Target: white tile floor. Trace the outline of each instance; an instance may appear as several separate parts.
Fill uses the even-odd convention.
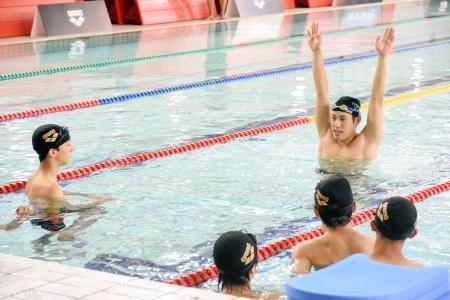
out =
[[[44,299],[101,299],[109,300],[122,299],[145,299],[178,300],[196,299],[200,300],[213,299],[239,299],[233,297],[193,288],[189,288],[141,279],[69,266],[6,254],[0,254],[0,299]]]

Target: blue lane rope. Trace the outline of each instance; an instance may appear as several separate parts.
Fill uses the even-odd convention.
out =
[[[144,97],[161,95],[179,91],[183,91],[203,87],[221,85],[234,82],[283,74],[307,70],[312,69],[312,63],[303,63],[274,69],[259,71],[251,73],[227,76],[222,78],[202,81],[161,88],[140,92],[127,94],[111,97],[99,99],[99,104],[103,105],[127,101]],[[328,59],[324,61],[325,66],[347,63],[362,61],[377,57],[378,53],[374,52],[369,53]],[[419,45],[397,48],[392,51],[394,53],[404,53],[429,48],[448,45],[450,44],[450,40],[443,40]]]

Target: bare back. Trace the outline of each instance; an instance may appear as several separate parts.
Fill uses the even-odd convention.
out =
[[[67,205],[66,201],[64,199],[64,195],[63,191],[55,177],[38,170],[30,177],[25,188],[25,192],[37,214],[42,215],[42,216],[59,214]]]
[[[292,256],[293,268],[293,274],[296,275],[303,274],[309,272],[312,267],[316,269],[324,268],[337,262],[353,254],[358,253],[370,254],[373,248],[374,240],[370,237],[360,233],[350,228],[346,233],[341,234],[336,232],[331,234],[327,233],[323,236],[315,240],[299,246],[294,251]]]

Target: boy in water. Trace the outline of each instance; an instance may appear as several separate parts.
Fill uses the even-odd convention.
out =
[[[291,272],[294,276],[306,274],[310,272],[312,268],[319,269],[326,267],[339,261],[355,253],[361,253],[370,254],[373,247],[373,238],[355,231],[350,224],[352,214],[356,207],[350,185],[347,179],[341,176],[335,175],[327,178],[318,184],[315,191],[315,200],[314,211],[315,215],[320,217],[326,234],[321,237],[303,244],[298,245],[293,251]]]
[[[378,207],[374,218],[371,222],[371,228],[376,233],[376,237],[373,251],[369,257],[379,262],[396,265],[410,267],[424,267],[420,263],[407,259],[402,252],[404,244],[407,238],[414,238],[417,234],[416,224],[417,218],[417,212],[414,204],[405,198],[401,197],[391,197],[382,202]]]
[[[41,227],[50,231],[59,231],[65,227],[61,213],[67,212],[80,211],[92,208],[106,201],[112,200],[110,197],[102,197],[90,194],[80,193],[64,193],[56,178],[60,167],[66,164],[70,161],[73,149],[68,128],[52,124],[47,124],[37,128],[33,134],[32,140],[33,148],[39,156],[40,163],[38,168],[31,176],[28,180],[25,188],[25,192],[31,202],[36,214],[40,217],[32,220],[32,224],[41,226]],[[75,205],[71,204],[65,199],[65,195],[77,195],[96,200],[91,202]]]
[[[375,49],[378,54],[378,58],[372,87],[371,96],[366,125],[360,133],[355,132],[357,127],[361,121],[360,106],[360,101],[353,97],[346,96],[339,98],[337,102],[331,105],[328,87],[328,79],[325,70],[321,45],[321,37],[318,24],[314,22],[308,32],[309,38],[308,42],[313,54],[313,74],[316,90],[316,111],[315,120],[319,141],[318,149],[321,167],[324,171],[335,172],[329,170],[333,165],[332,161],[341,161],[345,162],[370,160],[376,157],[383,135],[384,118],[383,113],[383,101],[387,69],[387,58],[394,40],[394,28],[386,28],[383,38],[377,37],[375,44]]]

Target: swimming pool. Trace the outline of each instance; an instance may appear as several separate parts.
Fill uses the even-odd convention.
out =
[[[234,229],[244,229],[257,234],[261,244],[318,226],[311,212],[313,188],[323,175],[317,173],[316,137],[314,125],[310,124],[142,163],[104,171],[92,176],[64,183],[66,190],[115,195],[117,200],[104,204],[97,221],[78,233],[73,240],[63,241],[45,235],[45,231],[26,223],[13,232],[1,232],[0,251],[76,265],[162,280],[197,269],[211,262],[211,245],[220,233]],[[0,183],[24,179],[37,167],[37,159],[31,149],[30,136],[36,126],[50,122],[69,126],[75,146],[73,160],[66,170],[103,160],[184,143],[217,134],[255,127],[285,116],[312,114],[315,93],[309,70],[184,91],[92,108],[0,123],[1,134]],[[239,49],[212,55],[200,55],[112,68],[2,82],[1,98],[2,113],[114,95],[288,65],[311,60],[305,42],[296,42]],[[386,196],[407,194],[449,178],[449,92],[425,96],[385,108],[385,137],[377,160],[372,163],[362,175],[350,177],[360,209],[373,206]],[[450,80],[449,44],[394,55],[390,59],[387,95],[396,95],[447,84]],[[419,205],[419,237],[407,243],[407,253],[426,263],[450,265],[449,248],[444,242],[450,231],[441,225],[447,220],[448,194],[442,194]],[[374,59],[327,66],[332,99],[344,94],[356,95],[366,101],[369,95]],[[421,20],[400,27],[397,32],[396,47],[448,38],[450,20],[444,19],[436,26],[435,20]],[[383,30],[368,28],[364,31],[348,32],[330,37],[324,53],[330,57],[370,51],[375,35]],[[260,264],[255,286],[274,289],[281,287],[289,273],[289,251]],[[26,203],[24,193],[2,195],[1,224],[13,218],[13,209],[20,203]],[[123,47],[133,48],[131,43],[96,48],[85,58],[94,60],[109,53],[121,53]],[[61,60],[53,51],[42,51],[36,56],[45,68]],[[229,32],[207,32],[218,40],[232,42],[238,38],[222,37]],[[292,28],[301,28],[306,20],[292,18]],[[147,48],[150,41],[144,38],[133,46]],[[66,223],[73,221],[77,215],[67,215]],[[245,31],[241,35],[247,39],[251,32]]]

